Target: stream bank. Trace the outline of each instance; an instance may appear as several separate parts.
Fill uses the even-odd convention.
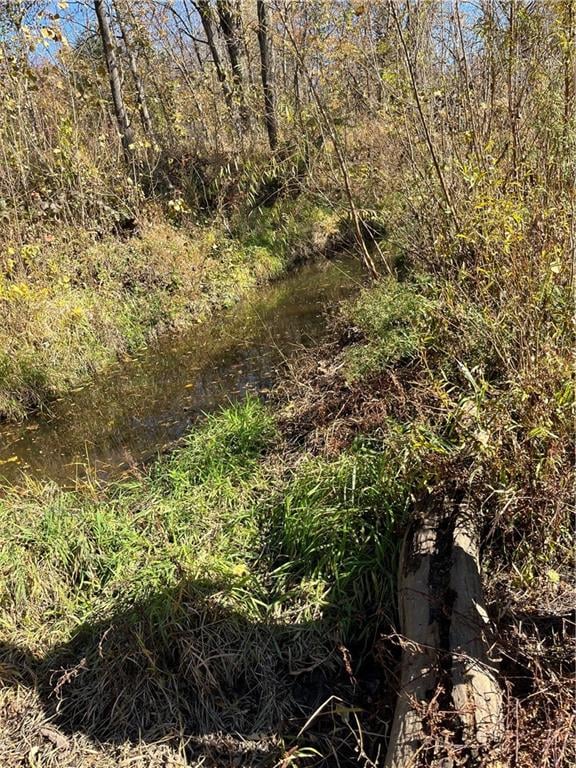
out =
[[[0,424],[0,478],[15,481],[24,473],[42,480],[53,480],[69,486],[88,476],[97,479],[107,479],[152,458],[188,431],[199,415],[240,399],[249,392],[264,397],[277,380],[279,368],[307,347],[320,341],[327,330],[328,318],[342,300],[359,290],[365,279],[358,261],[352,258],[330,260],[320,256],[314,262],[300,266],[271,284],[245,291],[244,298],[228,310],[218,312],[189,330],[164,334],[137,355],[125,359],[51,404],[41,413],[20,424]]]
[[[261,286],[288,272],[293,266],[329,250],[340,216],[302,195],[296,200],[283,199],[270,208],[258,209],[229,221],[219,217],[205,223],[187,216],[185,222],[171,222],[152,206],[142,212],[142,220],[130,233],[103,236],[98,233],[66,227],[28,242],[9,245],[0,255],[0,421],[24,419],[31,411],[49,409],[55,399],[88,382],[118,360],[130,357],[167,332],[181,332],[196,328],[216,311],[229,308],[257,286]]]

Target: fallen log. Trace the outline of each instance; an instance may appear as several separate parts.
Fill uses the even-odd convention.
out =
[[[438,627],[436,621],[430,621],[429,603],[427,599],[432,560],[435,551],[436,537],[434,526],[424,521],[416,530],[409,532],[405,539],[400,563],[398,591],[399,599],[400,625],[404,640],[399,692],[390,737],[386,766],[393,768],[409,768],[416,765],[416,758],[422,745],[422,712],[427,706],[429,692],[435,687],[437,679],[438,651]]]
[[[483,601],[480,571],[479,540],[472,516],[466,506],[449,499],[436,511],[430,512],[410,529],[406,535],[399,568],[398,593],[402,655],[399,692],[390,734],[385,768],[419,768],[423,766],[488,765],[502,734],[502,696],[490,656],[489,622]]]
[[[452,697],[455,709],[463,725],[464,738],[470,749],[488,749],[502,734],[502,694],[497,682],[495,665],[490,661],[489,620],[482,598],[478,536],[471,518],[468,514],[462,514],[457,520],[454,526],[450,588],[455,596],[450,623],[450,652],[452,656]]]

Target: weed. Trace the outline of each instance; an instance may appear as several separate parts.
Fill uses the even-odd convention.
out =
[[[363,295],[347,307],[345,312],[348,322],[352,324],[363,337],[364,343],[350,348],[345,354],[345,362],[348,379],[352,380],[376,372],[385,366],[414,358],[431,340],[431,322],[433,303],[416,284],[412,285],[389,278],[381,282],[377,287],[364,291]]]

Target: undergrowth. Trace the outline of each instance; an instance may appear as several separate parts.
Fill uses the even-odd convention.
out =
[[[231,228],[222,223],[173,226],[158,216],[147,216],[153,223],[143,224],[140,231],[126,238],[111,236],[98,241],[92,233],[70,229],[24,245],[4,244],[0,257],[0,417],[19,418],[109,365],[118,355],[134,353],[161,332],[201,322],[215,308],[230,306],[257,284],[276,277],[293,263],[323,249],[334,228],[335,214],[308,201],[283,201],[270,210],[255,211],[248,222],[240,221]]]
[[[348,304],[345,313],[348,324],[363,337],[363,343],[351,346],[344,354],[347,375],[351,380],[360,378],[402,361],[406,361],[415,357],[424,349],[430,337],[433,302],[416,283],[402,283],[393,278],[387,278],[374,287],[365,290],[360,298]]]
[[[262,740],[291,739],[328,690],[353,697],[349,675],[376,638],[380,624],[393,613],[393,574],[397,548],[395,532],[405,513],[409,490],[399,483],[384,446],[356,444],[335,460],[306,458],[288,463],[283,457],[283,441],[270,411],[252,398],[208,419],[176,452],[158,461],[142,479],[115,484],[105,490],[89,487],[72,492],[37,483],[6,491],[0,503],[1,641],[5,666],[3,706],[14,706],[14,692],[35,689],[54,725],[64,733],[74,729],[98,740],[152,739],[178,725],[196,740],[209,733],[263,733]],[[14,688],[10,673],[15,658],[24,658],[32,674]]]

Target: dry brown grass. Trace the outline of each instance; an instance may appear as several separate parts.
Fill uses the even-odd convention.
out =
[[[576,615],[573,607],[576,600],[576,591],[572,585],[562,582],[554,586],[544,581],[519,597],[501,585],[491,588],[492,609],[496,616],[498,635],[498,649],[501,655],[501,673],[506,693],[506,734],[502,752],[507,764],[513,768],[554,768],[573,765],[576,761],[575,729],[576,695],[574,684],[574,661],[576,653]]]

